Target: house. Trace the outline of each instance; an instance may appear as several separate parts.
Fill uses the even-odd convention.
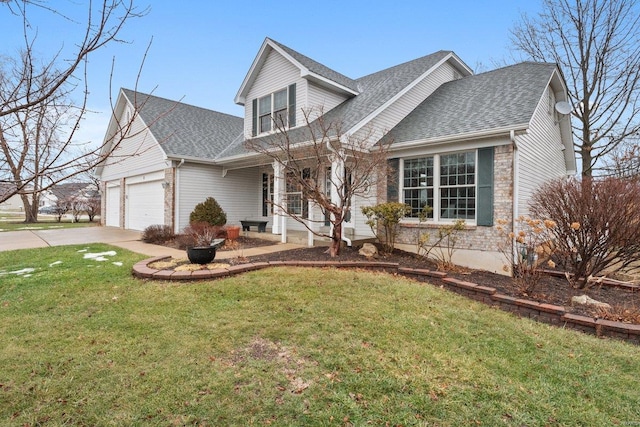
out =
[[[344,133],[355,137],[368,133],[372,143],[389,142],[389,163],[397,172],[397,181],[389,184],[383,195],[353,200],[350,222],[345,225],[349,235],[372,235],[360,211],[360,206],[394,200],[409,204],[413,211],[402,223],[399,242],[415,246],[418,234],[462,218],[467,223],[458,243],[467,265],[481,267],[497,257],[498,232],[494,226],[496,219],[512,220],[527,213],[529,196],[546,180],[576,173],[569,117],[559,114],[555,106],[567,100],[565,81],[555,64],[526,62],[475,75],[453,51],[441,51],[359,78],[349,78],[267,37],[236,94],[235,102],[245,107],[243,119],[124,89],[120,92],[114,116],[105,135],[107,143],[123,131],[117,126],[133,116],[134,122],[128,136],[96,171],[102,182],[103,220],[106,225],[141,230],[152,224],[168,224],[178,231],[187,225],[192,208],[208,196],[214,196],[226,212],[230,224],[246,218],[263,218],[273,234],[287,235],[286,230],[304,230],[303,226],[269,209],[269,200],[278,200],[286,191],[278,165],[247,149],[245,141],[272,134],[275,117],[284,122],[293,141],[304,143],[302,110],[319,115],[326,121],[340,121]],[[418,213],[426,203],[434,208],[427,222],[418,223]],[[308,213],[315,218],[322,214],[313,209]]]

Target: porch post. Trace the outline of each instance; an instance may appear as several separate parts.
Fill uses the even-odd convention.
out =
[[[283,193],[285,189],[284,181],[283,166],[279,162],[275,161],[273,163],[274,176],[273,203],[272,234],[281,234],[281,217],[283,217],[280,206],[282,205],[283,199]]]
[[[339,155],[333,155],[331,159],[331,175],[330,179],[331,183],[331,200],[335,205],[340,206],[342,205],[341,194],[340,195],[341,187],[344,185],[345,173],[344,157]],[[331,229],[331,235],[333,232],[333,220],[330,225]],[[334,216],[333,212],[331,215]]]
[[[307,246],[312,247],[314,246],[314,234],[312,230],[316,230],[316,225],[314,221],[314,203],[310,200],[306,203],[308,203],[308,207],[309,217],[307,221],[308,227]]]

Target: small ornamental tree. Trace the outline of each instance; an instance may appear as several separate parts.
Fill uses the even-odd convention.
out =
[[[394,247],[397,234],[397,228],[401,219],[411,212],[411,207],[407,204],[395,202],[390,202],[372,206],[361,207],[362,212],[367,218],[366,224],[370,226],[371,230],[375,233],[378,240],[383,246],[385,252],[390,253]]]
[[[536,217],[552,219],[556,224],[551,230],[556,246],[554,254],[560,265],[572,274],[571,280],[573,285],[581,289],[589,286],[590,279],[605,272],[610,273],[636,267],[640,254],[640,181],[627,179],[607,178],[602,180],[588,179],[581,181],[574,179],[552,181],[542,186],[532,197],[531,211]]]
[[[190,214],[190,223],[198,223],[205,222],[214,226],[222,226],[226,224],[227,220],[226,214],[224,211],[213,197],[208,197],[205,201],[198,204]]]

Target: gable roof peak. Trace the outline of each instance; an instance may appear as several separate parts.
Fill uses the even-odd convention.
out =
[[[356,81],[276,41],[268,37],[266,37],[243,82],[235,98],[237,104],[244,105],[247,92],[255,80],[259,72],[267,57],[272,51],[276,51],[300,70],[300,76],[333,90],[354,96],[359,93]]]

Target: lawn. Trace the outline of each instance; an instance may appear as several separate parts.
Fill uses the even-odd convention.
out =
[[[326,269],[273,268],[217,281],[183,284],[133,280],[130,266],[143,257],[109,245],[92,245],[0,252],[0,425],[292,425],[517,426],[636,425],[640,423],[640,362],[638,347],[531,322],[468,300],[439,288],[380,273]]]
[[[62,228],[75,228],[80,227],[95,226],[99,225],[99,221],[90,222],[86,219],[83,219],[79,222],[73,222],[68,218],[64,217],[60,223],[53,216],[43,215],[38,215],[38,223],[28,224],[24,224],[24,214],[2,212],[4,213],[0,213],[0,232],[8,231],[31,230],[40,230]]]

